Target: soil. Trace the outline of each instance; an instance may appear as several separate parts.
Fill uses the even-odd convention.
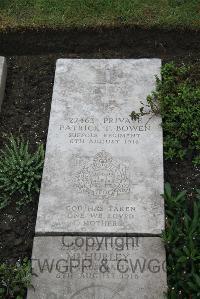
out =
[[[16,135],[21,134],[30,140],[30,146],[33,150],[38,142],[46,143],[49,117],[56,59],[63,57],[68,58],[128,58],[157,57],[162,58],[164,62],[171,60],[182,62],[198,62],[200,58],[200,45],[199,32],[185,32],[150,30],[135,28],[105,28],[100,30],[92,29],[80,30],[49,30],[5,32],[0,34],[0,55],[7,55],[8,73],[5,98],[0,116],[0,149],[4,144],[5,140],[1,133],[12,133]],[[14,261],[25,256],[31,256],[32,244],[34,233],[37,211],[38,195],[32,202],[20,212],[16,211],[14,204],[0,211],[0,260]],[[164,161],[165,181],[169,182],[176,191],[186,189],[190,193],[194,193],[194,189],[198,187],[200,182],[200,168],[194,167],[189,159],[184,161]]]

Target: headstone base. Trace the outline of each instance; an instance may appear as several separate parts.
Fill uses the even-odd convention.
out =
[[[28,299],[114,299],[158,299],[165,298],[166,286],[165,257],[165,251],[161,239],[157,237],[118,237],[98,236],[92,237],[78,236],[68,237],[35,237],[32,261],[33,272],[32,286],[28,292]]]

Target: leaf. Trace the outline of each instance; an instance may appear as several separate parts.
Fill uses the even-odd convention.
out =
[[[167,183],[165,183],[164,190],[165,190],[165,194],[166,194],[168,198],[172,197],[172,190],[170,185],[167,181]]]
[[[5,289],[1,288],[0,289],[0,295],[6,294],[5,293]]]
[[[177,263],[182,263],[186,261],[187,261],[187,257],[185,256],[180,256],[182,257],[178,258]]]
[[[195,280],[199,287],[199,291],[200,289],[200,276],[197,274],[192,275],[194,276]]]
[[[187,283],[191,289],[195,291],[196,292],[198,290],[195,284],[190,281],[187,282]]]
[[[183,191],[179,193],[176,197],[176,201],[180,201],[179,200],[184,198],[187,192],[188,191]]]

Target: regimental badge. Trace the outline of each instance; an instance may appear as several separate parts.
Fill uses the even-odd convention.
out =
[[[121,194],[129,193],[129,170],[128,163],[112,157],[112,155],[105,151],[101,151],[92,158],[87,158],[85,163],[83,167],[74,174],[73,181],[75,186],[77,190],[82,193],[86,193],[100,199],[114,198]]]

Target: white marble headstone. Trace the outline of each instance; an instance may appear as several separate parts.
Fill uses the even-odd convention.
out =
[[[7,70],[7,66],[5,57],[1,57],[0,55],[0,112],[1,110],[1,106],[3,101],[5,88],[6,82]]]
[[[36,230],[36,234],[50,233],[86,232],[109,233],[127,233],[160,234],[164,227],[164,209],[163,200],[160,195],[163,191],[163,146],[161,120],[159,116],[146,115],[136,121],[132,121],[129,115],[133,110],[138,111],[142,104],[146,105],[146,97],[155,89],[155,75],[160,76],[161,61],[157,59],[103,59],[99,60],[91,59],[59,59],[57,62],[49,127],[44,170],[40,197]]]

